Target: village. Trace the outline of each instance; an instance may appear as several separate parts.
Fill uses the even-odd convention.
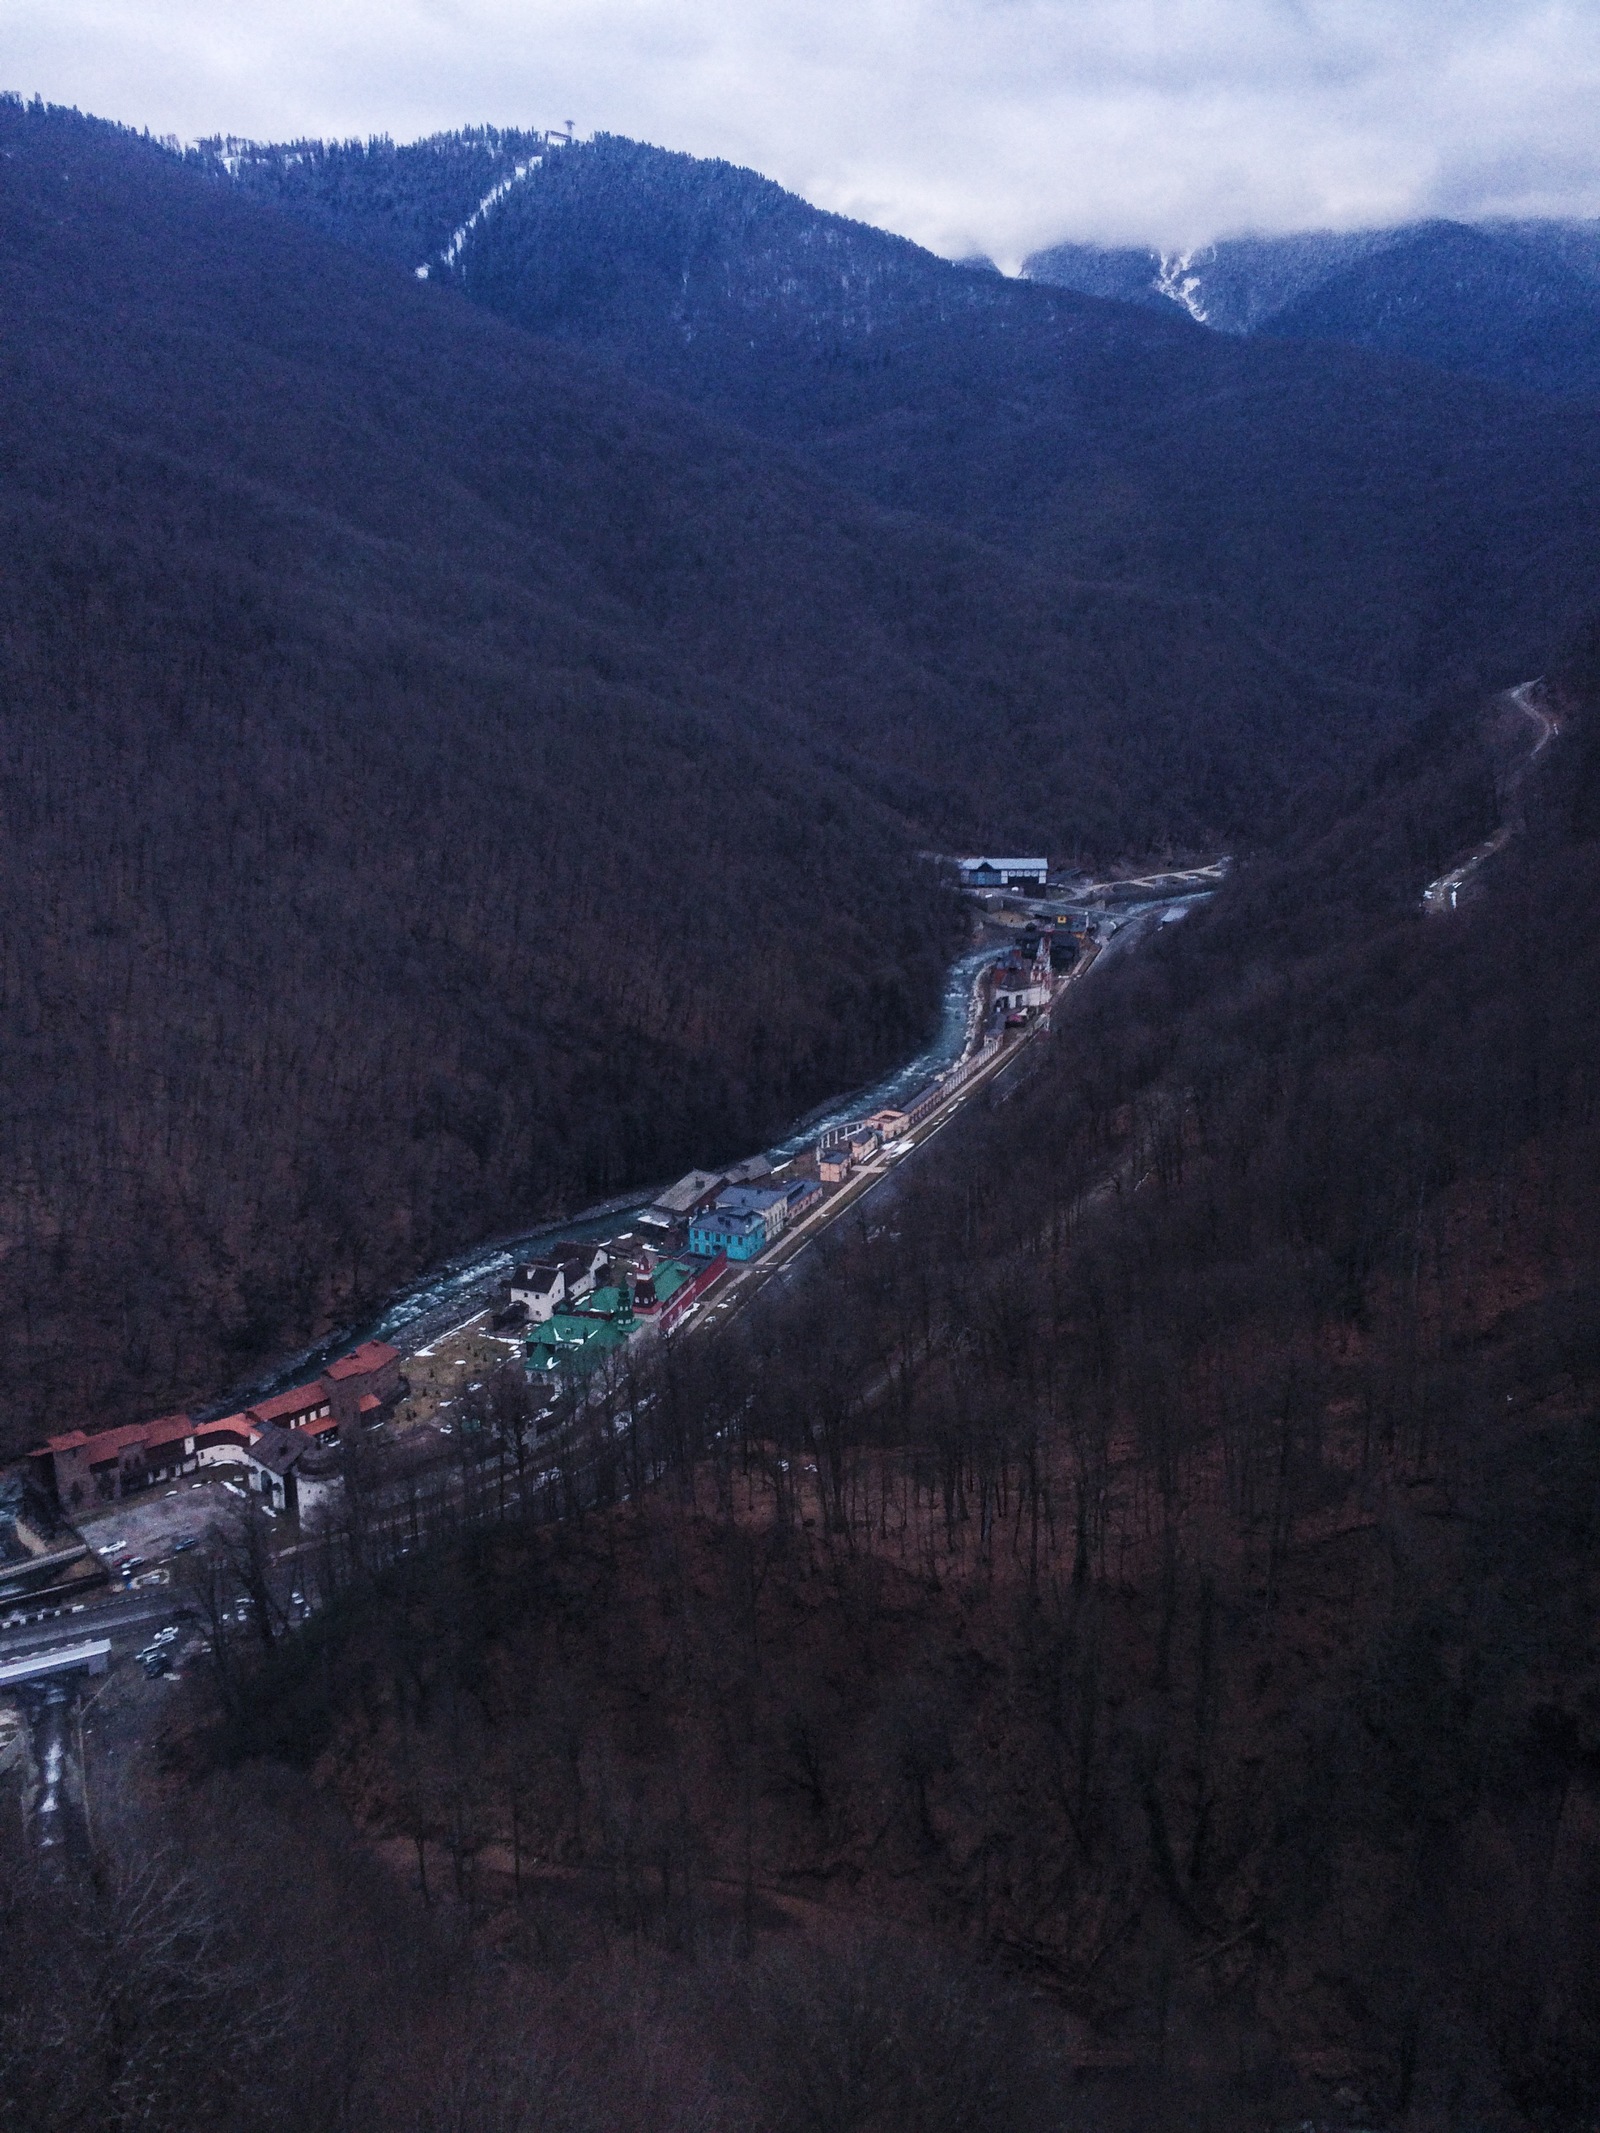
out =
[[[353,1446],[446,1443],[458,1427],[473,1428],[472,1399],[491,1375],[518,1365],[532,1397],[536,1435],[551,1434],[644,1348],[714,1324],[877,1178],[1022,1042],[1046,1027],[1059,990],[1092,961],[1100,946],[1090,917],[1076,910],[1042,916],[1018,894],[1044,895],[1048,869],[1044,860],[961,861],[962,879],[982,911],[991,949],[975,975],[961,1050],[952,1063],[897,1101],[823,1127],[799,1154],[755,1155],[718,1170],[694,1169],[621,1219],[613,1235],[553,1242],[511,1269],[488,1304],[406,1352],[392,1342],[369,1337],[297,1383],[214,1416],[175,1412],[105,1430],[59,1432],[0,1478],[0,1630],[103,1613],[88,1603],[128,1594],[163,1603],[181,1557],[199,1544],[208,1515],[232,1505],[274,1523],[280,1553],[340,1501]],[[148,1672],[169,1671],[171,1655],[158,1645],[139,1654]],[[19,1658],[26,1679],[39,1668]]]

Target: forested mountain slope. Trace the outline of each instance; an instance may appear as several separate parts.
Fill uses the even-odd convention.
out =
[[[1420,693],[1446,660],[1508,679],[1536,669],[1549,638],[1584,608],[1600,556],[1600,436],[1586,409],[1388,362],[1341,347],[1210,334],[1177,308],[1128,307],[948,263],[899,239],[815,210],[753,173],[606,136],[546,155],[485,214],[447,271],[437,259],[429,270],[515,322],[605,351],[635,374],[801,449],[813,465],[882,503],[936,517],[1072,575],[1209,600],[1295,660],[1357,685]],[[386,186],[421,181],[426,145],[334,163],[264,149],[238,163],[239,181],[318,221],[336,182],[341,231],[357,236],[366,191],[374,244],[390,245]]]
[[[3,1318],[18,1366],[12,1432],[213,1390],[233,1367],[308,1335],[458,1241],[698,1159],[747,1150],[804,1107],[911,1047],[932,1011],[952,914],[915,851],[970,838],[1106,849],[1217,836],[1367,742],[1371,713],[1332,702],[1210,615],[1030,578],[953,533],[888,518],[760,446],[277,215],[138,139],[67,114],[0,104],[3,458],[6,891]]]
[[[485,1530],[343,1591],[307,1645],[282,1652],[218,1713],[212,1755],[280,1760],[314,1773],[409,1870],[425,1855],[490,1937],[601,1987],[606,1937],[626,1928],[650,1977],[666,2095],[713,2126],[745,2124],[743,2080],[773,2084],[760,2120],[794,2124],[761,2048],[727,2063],[687,1954],[741,1916],[750,1970],[817,1965],[794,2051],[813,2070],[854,2010],[886,2043],[854,2080],[883,2085],[910,2124],[992,2125],[968,2091],[925,2120],[897,1980],[971,1964],[950,2008],[974,2076],[1016,2081],[1004,2122],[1052,2130],[1290,2124],[1585,2133],[1600,2086],[1600,1667],[1593,1636],[1600,1557],[1600,1237],[1593,1025],[1600,966],[1600,668],[1591,638],[1560,674],[1567,731],[1522,792],[1526,818],[1468,909],[1425,919],[1423,883],[1493,822],[1528,724],[1460,700],[1381,766],[1341,822],[1302,849],[1244,865],[1216,903],[1081,990],[1030,1078],[948,1129],[938,1163],[905,1166],[867,1224],[841,1225],[745,1340],[677,1349],[622,1450],[604,1424],[563,1452],[546,1525],[493,1516],[493,1454],[485,1454]],[[1009,2049],[973,2020],[977,1963],[1033,2011]],[[876,1927],[927,1936],[867,1979],[852,1968]],[[582,1476],[601,1504],[571,1515]],[[639,1487],[659,1457],[671,1486]]]
[[[1177,305],[1221,332],[1346,342],[1514,387],[1564,394],[1600,392],[1600,223],[1529,219],[1468,224],[1443,220],[1349,233],[1319,231],[1226,240],[1180,255],[1071,243],[1048,248],[1026,260],[1023,272],[1039,282],[1162,308]]]
[[[392,1864],[512,1963],[515,2094],[541,2096],[552,1989],[593,2022],[623,1973],[649,2013],[569,2066],[577,2123],[814,2127],[813,2097],[843,2095],[866,2124],[1085,2133],[1241,2125],[1587,2133],[1600,2085],[1600,1655],[1600,1234],[1593,1025],[1600,966],[1600,662],[1593,633],[1554,668],[1565,732],[1518,791],[1521,826],[1455,916],[1424,917],[1423,884],[1497,820],[1530,737],[1524,716],[1460,698],[1381,764],[1326,834],[1240,867],[1216,902],[1084,986],[1013,1082],[941,1135],[940,1160],[902,1165],[864,1223],[840,1224],[737,1338],[681,1344],[616,1391],[634,1419],[620,1439],[603,1410],[556,1451],[536,1509],[495,1507],[512,1386],[482,1391],[477,1528],[359,1575],[383,1535],[352,1506],[321,1564],[333,1598],[308,1632],[222,1675],[187,1768],[329,1791]],[[358,2123],[382,2124],[394,2076],[375,2060]],[[476,2018],[466,1995],[441,2024],[464,2053]]]
[[[546,152],[544,133],[479,126],[401,146],[389,140],[330,142],[309,139],[273,146],[220,137],[201,143],[189,156],[203,167],[220,167],[259,198],[291,210],[327,234],[380,253],[408,270],[435,259],[488,199]]]

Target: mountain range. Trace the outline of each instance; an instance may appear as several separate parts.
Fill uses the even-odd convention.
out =
[[[8,570],[4,588],[13,909],[45,883],[47,922],[17,942],[4,1006],[13,1084],[0,1313],[28,1356],[14,1430],[180,1397],[357,1312],[392,1283],[474,1236],[759,1144],[792,1116],[908,1049],[932,1018],[953,912],[918,853],[1000,843],[1088,860],[1268,843],[1359,785],[1443,695],[1532,673],[1591,594],[1600,547],[1600,444],[1577,406],[1318,344],[1222,337],[1188,318],[968,269],[808,206],[756,174],[627,142],[473,132],[410,146],[171,149],[76,113],[0,104]],[[74,1299],[108,1299],[86,1339]]]
[[[1322,681],[1414,697],[1447,658],[1509,675],[1538,666],[1541,646],[1588,598],[1587,548],[1595,522],[1586,413],[1321,343],[1215,334],[1170,303],[1131,307],[940,260],[906,241],[816,210],[754,173],[608,136],[562,148],[482,133],[410,145],[200,151],[252,195],[427,274],[524,329],[580,345],[631,376],[788,448],[818,473],[882,506],[939,521],[1073,581],[1202,603]],[[471,225],[474,197],[494,201]]]
[[[1215,330],[1234,335],[1345,343],[1466,375],[1530,390],[1573,395],[1600,392],[1600,223],[1534,219],[1469,223],[1437,219],[1383,229],[1229,239],[1181,253],[1065,242],[1032,254],[1022,270],[1032,280],[1162,310],[1175,306]]]
[[[1582,307],[1550,269],[1544,312],[1453,225],[1179,263],[1083,254],[1077,288],[956,263],[811,207],[754,173],[624,140],[471,130],[419,143],[172,146],[42,104],[0,99],[0,1313],[10,1367],[4,1445],[216,1399],[358,1323],[440,1257],[742,1154],[918,1046],[971,921],[937,855],[1003,844],[1107,868],[1229,851],[1216,897],[1104,956],[962,1107],[740,1306],[549,1405],[517,1357],[451,1378],[451,1424],[364,1437],[321,1525],[286,1529],[222,1490],[156,1575],[207,1630],[174,1682],[117,1670],[88,1727],[40,1706],[96,1871],[27,1856],[24,1813],[0,1814],[1,2088],[18,2126],[316,2133],[461,2129],[1115,2133],[1239,2125],[1591,2133],[1600,2086],[1600,1126],[1593,1005],[1600,982],[1600,429],[1581,393],[1515,365]]]

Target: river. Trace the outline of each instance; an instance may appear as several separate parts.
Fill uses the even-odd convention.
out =
[[[651,1188],[617,1196],[564,1218],[470,1250],[439,1265],[394,1295],[371,1322],[296,1356],[287,1364],[235,1396],[232,1404],[261,1398],[300,1381],[358,1341],[376,1338],[410,1350],[481,1306],[515,1266],[533,1256],[540,1245],[557,1238],[580,1242],[612,1236],[629,1227],[667,1180],[658,1180]],[[992,944],[962,953],[946,971],[937,1033],[921,1051],[870,1085],[818,1107],[797,1121],[789,1135],[762,1152],[775,1164],[797,1155],[828,1129],[895,1104],[963,1056],[971,1030],[976,975],[1000,951]]]

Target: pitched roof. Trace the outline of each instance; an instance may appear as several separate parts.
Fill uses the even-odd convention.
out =
[[[787,1194],[784,1188],[736,1186],[720,1194],[715,1207],[720,1212],[761,1212],[786,1200]]]
[[[513,1288],[526,1288],[542,1294],[553,1288],[558,1277],[562,1277],[562,1267],[551,1264],[538,1264],[524,1267],[514,1276],[512,1284]]]
[[[755,1155],[733,1166],[726,1173],[727,1181],[731,1184],[748,1183],[771,1174],[774,1166],[764,1155]]]
[[[631,1314],[631,1296],[627,1287],[610,1286],[598,1288],[578,1303],[575,1309],[563,1314],[568,1317],[578,1317],[586,1319],[612,1319],[625,1317]]]
[[[291,1388],[268,1399],[254,1403],[249,1413],[263,1423],[275,1425],[294,1415],[310,1413],[328,1408],[328,1393],[319,1381]]]
[[[369,1340],[350,1353],[330,1364],[324,1372],[325,1378],[338,1382],[352,1377],[372,1374],[399,1358],[399,1351],[387,1344],[376,1340]]]
[[[179,1412],[94,1433],[78,1430],[51,1437],[41,1449],[47,1453],[66,1452],[88,1448],[92,1465],[100,1465],[138,1446],[148,1451],[193,1437],[197,1445],[221,1439],[246,1444],[257,1426],[251,1416],[241,1413],[198,1424],[188,1414]]]
[[[636,1303],[644,1290],[648,1289],[651,1295],[644,1301],[657,1307],[664,1306],[693,1276],[690,1269],[680,1260],[668,1259],[660,1262],[651,1273],[635,1286]]]
[[[679,1215],[689,1214],[699,1202],[724,1182],[725,1173],[713,1173],[695,1170],[691,1172],[658,1196],[653,1205],[662,1211]]]
[[[251,1461],[280,1476],[286,1474],[295,1464],[306,1448],[306,1439],[298,1433],[275,1424],[270,1424],[257,1432],[247,1455]]]
[[[715,1211],[695,1217],[692,1227],[692,1234],[735,1237],[743,1237],[765,1226],[761,1212]]]
[[[186,1413],[176,1412],[143,1422],[124,1425],[99,1432],[71,1431],[48,1439],[43,1449],[51,1453],[70,1451],[90,1444],[101,1458],[108,1458],[136,1445],[168,1442],[195,1433],[196,1425]]]
[[[241,1411],[213,1421],[195,1425],[193,1432],[198,1442],[226,1437],[245,1444],[253,1437],[258,1426],[249,1413]]]

